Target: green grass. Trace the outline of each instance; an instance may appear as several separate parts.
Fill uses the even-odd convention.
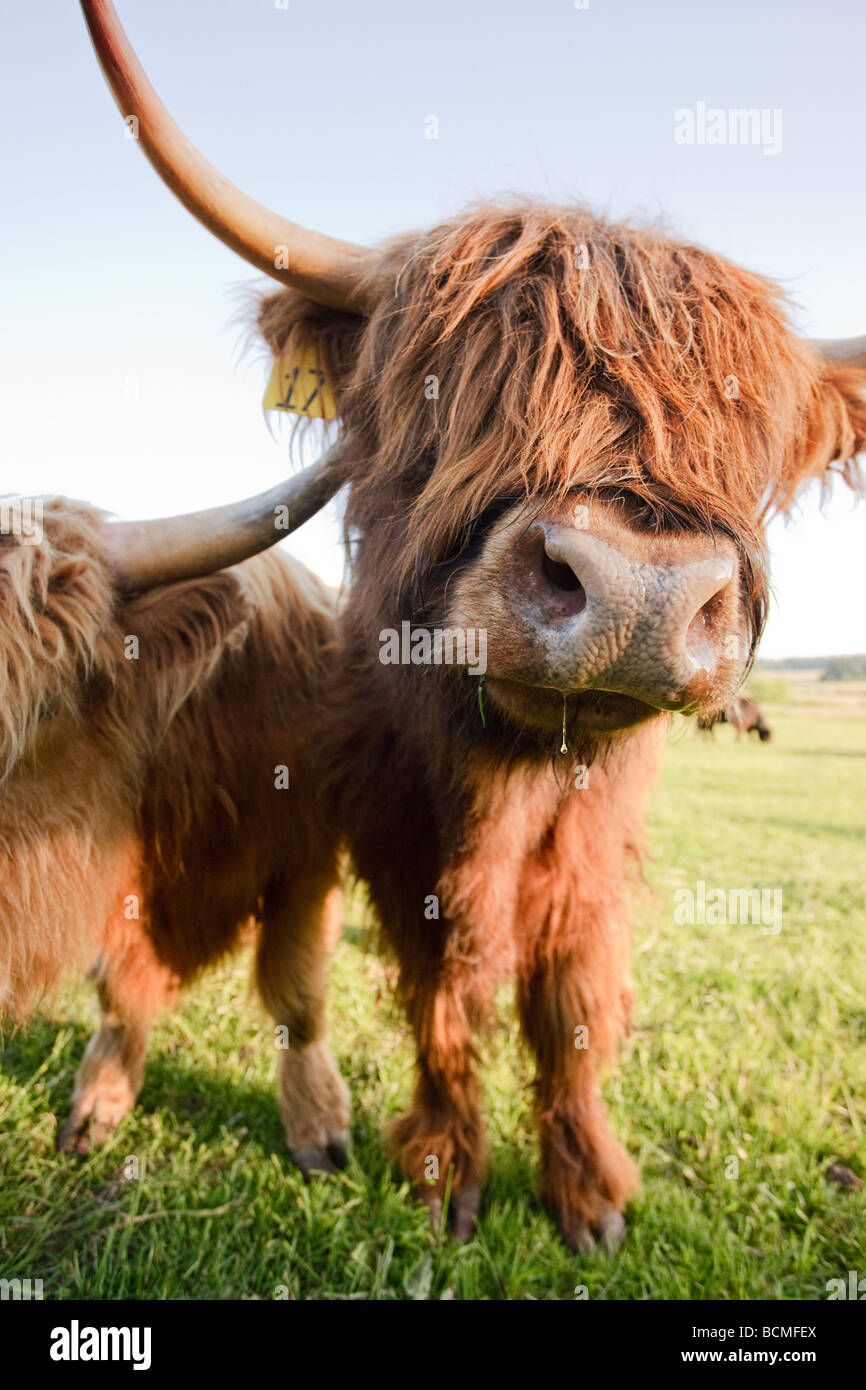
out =
[[[46,1298],[273,1298],[279,1285],[296,1298],[452,1298],[569,1299],[580,1284],[596,1299],[823,1299],[827,1280],[866,1269],[866,1187],[847,1191],[827,1181],[827,1164],[841,1162],[865,1175],[866,851],[863,832],[866,720],[827,708],[769,710],[774,742],[764,746],[720,728],[711,740],[684,728],[674,734],[652,809],[648,893],[637,903],[635,1028],[606,1087],[614,1128],[640,1163],[645,1186],[631,1208],[627,1244],[614,1256],[573,1257],[561,1245],[535,1197],[535,1143],[528,1117],[530,1074],[508,998],[484,1054],[493,1165],[477,1240],[462,1249],[436,1238],[382,1151],[381,1129],[408,1098],[412,1049],[389,997],[388,972],[355,919],[336,950],[330,1008],[335,1049],[354,1096],[353,1160],[345,1175],[306,1186],[287,1164],[274,1096],[272,1032],[249,996],[245,958],[207,976],[155,1031],[141,1103],[103,1150],[84,1160],[58,1156],[53,1143],[94,1012],[84,986],[7,1043],[0,1074],[0,1277],[43,1278]],[[778,936],[752,926],[677,926],[673,891],[702,879],[710,886],[782,888],[784,921]],[[122,1164],[136,1156],[140,1177],[126,1181]]]

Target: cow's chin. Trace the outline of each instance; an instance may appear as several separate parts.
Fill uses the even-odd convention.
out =
[[[565,700],[565,715],[567,730],[572,738],[583,734],[599,739],[624,734],[661,715],[660,710],[628,695],[606,691],[587,690],[568,694]],[[512,722],[540,732],[561,733],[563,725],[563,693],[550,687],[533,685],[516,680],[488,675],[485,679],[485,691]]]

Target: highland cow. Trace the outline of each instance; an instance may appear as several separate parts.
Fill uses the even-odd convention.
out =
[[[313,350],[340,414],[340,460],[324,493],[345,483],[351,583],[317,726],[322,804],[331,808],[399,964],[399,985],[418,1053],[414,1102],[393,1133],[403,1167],[437,1213],[449,1184],[454,1232],[465,1239],[474,1229],[486,1156],[473,1042],[502,980],[516,976],[519,1019],[538,1066],[535,1097],[544,1199],[570,1246],[616,1241],[637,1175],[608,1129],[598,1075],[627,1025],[630,1003],[627,883],[641,844],[643,808],[670,710],[710,716],[733,698],[759,640],[767,602],[766,519],[835,465],[855,484],[855,456],[866,441],[866,344],[809,344],[793,336],[776,286],[666,232],[600,220],[581,208],[480,206],[431,230],[370,251],[301,229],[231,188],[184,139],[158,101],[106,0],[82,0],[95,46],[122,113],[137,115],[140,147],[188,208],[235,250],[286,287],[263,303],[258,324],[274,354]],[[203,544],[197,520],[177,519],[150,543],[156,569],[175,578],[233,561],[274,540],[272,493],[225,514]],[[380,661],[382,636],[407,623],[415,629],[485,632],[485,668]]]
[[[729,724],[735,729],[738,740],[741,733],[757,732],[761,743],[771,740],[772,734],[756,701],[746,696],[735,696],[724,709],[712,715],[698,719],[698,727],[711,735],[716,724],[725,723]]]
[[[733,726],[738,736],[743,733],[757,732],[760,742],[766,742],[771,739],[771,731],[764,718],[761,710],[756,701],[746,696],[737,696],[727,707],[724,713],[724,720]]]
[[[123,533],[90,507],[55,499],[44,506],[42,542],[32,545],[17,526],[0,541],[0,1016],[20,1021],[36,998],[54,989],[66,966],[93,967],[103,1022],[87,1048],[59,1147],[83,1152],[102,1140],[130,1109],[141,1085],[149,1026],[158,1012],[205,966],[232,950],[251,917],[259,923],[255,970],[261,996],[276,1023],[288,1028],[289,1048],[281,1051],[280,1104],[290,1150],[302,1169],[341,1161],[348,1119],[347,1096],[324,1041],[325,928],[337,907],[338,847],[333,828],[319,818],[308,791],[322,779],[311,723],[329,669],[335,629],[335,594],[297,563],[276,552],[211,576],[133,593],[113,550]]]

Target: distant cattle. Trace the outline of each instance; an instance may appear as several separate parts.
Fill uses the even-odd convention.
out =
[[[729,723],[736,731],[738,736],[743,733],[757,732],[761,742],[769,741],[772,735],[755,700],[745,696],[737,696],[728,703],[724,709],[713,715],[700,717],[697,722],[700,729],[711,733],[716,724]]]

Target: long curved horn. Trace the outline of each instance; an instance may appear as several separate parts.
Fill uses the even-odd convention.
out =
[[[812,339],[808,340],[811,346],[822,356],[830,361],[856,367],[866,367],[866,336],[826,340]]]
[[[119,589],[128,592],[145,590],[159,585],[208,574],[239,562],[275,544],[303,524],[335,495],[344,479],[339,442],[313,464],[274,487],[254,497],[219,507],[162,519],[108,523],[106,529],[109,556]]]
[[[81,6],[104,76],[124,117],[135,116],[138,122],[138,141],[159,175],[189,211],[227,245],[260,270],[319,303],[359,314],[370,308],[370,291],[365,280],[372,254],[369,249],[321,235],[276,215],[239,190],[215,170],[179,129],[162,104],[131,47],[110,0],[81,0]],[[277,260],[289,262],[284,268],[277,266]]]

